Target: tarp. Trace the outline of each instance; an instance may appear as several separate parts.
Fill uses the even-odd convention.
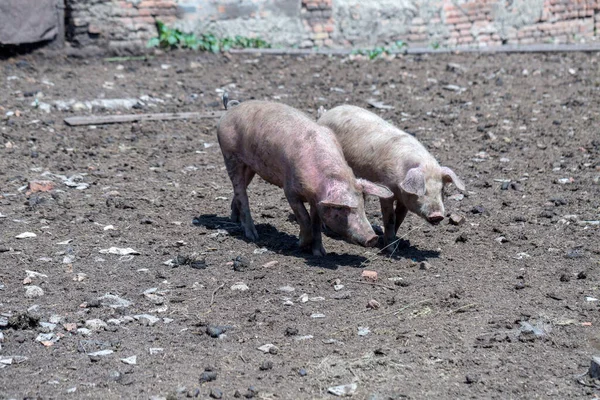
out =
[[[0,0],[0,44],[15,44],[34,43],[42,41],[51,40],[58,34],[58,23],[57,0]]]

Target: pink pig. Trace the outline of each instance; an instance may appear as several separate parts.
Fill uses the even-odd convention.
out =
[[[386,188],[363,179],[357,179],[345,160],[339,143],[330,129],[319,125],[301,112],[284,104],[253,100],[241,103],[228,111],[219,122],[217,134],[227,170],[233,185],[234,195],[231,205],[231,220],[241,223],[247,238],[254,241],[259,238],[251,216],[246,188],[256,173],[268,182],[282,188],[300,226],[300,246],[311,250],[313,255],[322,256],[326,254],[322,245],[321,230],[322,223],[349,241],[364,246],[375,246],[378,239],[365,215],[363,193],[375,195],[381,198],[389,198],[394,195]],[[310,214],[305,207],[304,203],[310,203]],[[226,109],[228,99],[224,95],[224,102]]]
[[[318,123],[333,130],[342,146],[346,160],[357,176],[376,182],[390,188],[394,194],[393,198],[380,199],[384,228],[384,244],[388,245],[394,238],[408,211],[413,212],[432,224],[439,224],[444,218],[444,207],[442,199],[442,187],[452,181],[459,190],[465,190],[464,184],[450,168],[441,166],[417,139],[395,127],[373,113],[356,106],[342,105],[329,111],[319,110],[320,117]]]

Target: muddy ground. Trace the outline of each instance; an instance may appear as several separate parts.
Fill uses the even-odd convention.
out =
[[[172,53],[144,61],[112,62],[27,56],[0,62],[0,214],[0,368],[0,398],[175,398],[215,396],[296,399],[332,398],[329,387],[356,383],[355,399],[443,398],[597,398],[600,393],[597,383],[585,376],[592,356],[600,354],[599,308],[600,214],[599,54],[581,54],[409,56],[371,62],[338,57],[224,56]],[[67,127],[62,120],[73,115],[220,110],[220,89],[228,89],[232,98],[277,100],[315,115],[318,107],[349,103],[366,107],[371,97],[394,109],[373,110],[419,138],[443,164],[455,169],[468,186],[463,196],[453,185],[447,188],[446,210],[466,219],[461,225],[430,226],[411,214],[400,228],[398,247],[391,257],[325,236],[326,258],[316,258],[297,249],[298,229],[282,191],[256,178],[248,190],[260,241],[249,243],[229,218],[232,191],[216,139],[216,119]],[[85,104],[55,108],[54,101],[143,97],[131,110],[85,110]],[[372,224],[381,224],[378,201],[370,199],[366,211]],[[53,190],[32,192],[38,179],[54,181]],[[100,251],[114,247],[132,249],[139,253],[122,256]],[[364,269],[378,272],[375,283],[360,277]],[[276,346],[269,353],[256,349],[266,344]],[[378,309],[367,308],[371,299],[381,304]],[[26,231],[36,237],[15,238]]]

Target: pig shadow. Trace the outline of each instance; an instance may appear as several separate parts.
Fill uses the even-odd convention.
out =
[[[218,216],[215,214],[203,214],[193,219],[192,224],[196,226],[202,226],[210,230],[224,230],[231,236],[249,243],[253,243],[259,247],[264,247],[278,254],[303,258],[307,265],[329,269],[336,269],[340,266],[359,267],[368,259],[360,255],[343,254],[339,254],[332,252],[328,252],[326,257],[317,257],[308,252],[303,250],[298,247],[298,237],[280,231],[272,225],[263,223],[255,224],[259,235],[259,241],[253,242],[246,238],[239,223],[233,223],[228,217]],[[339,239],[339,236],[330,235],[333,239]]]

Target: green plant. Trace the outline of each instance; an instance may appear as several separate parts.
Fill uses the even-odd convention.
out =
[[[439,41],[434,41],[430,43],[430,47],[434,50],[436,50],[440,49],[441,45]]]
[[[199,36],[197,36],[192,33],[185,33],[176,28],[170,28],[160,21],[156,22],[158,36],[151,39],[147,42],[147,47],[158,47],[167,49],[180,48],[189,48],[194,50],[209,51],[215,53],[222,51],[227,51],[232,48],[268,48],[272,46],[261,38],[249,38],[238,35],[233,38],[219,38],[211,33],[204,33]]]
[[[383,54],[388,55],[394,52],[398,52],[404,50],[405,52],[408,47],[408,44],[402,40],[398,40],[388,47],[382,46],[378,46],[374,48],[370,49],[357,49],[352,51],[352,54],[357,54],[364,55],[368,56],[369,60],[373,60],[383,55]]]

